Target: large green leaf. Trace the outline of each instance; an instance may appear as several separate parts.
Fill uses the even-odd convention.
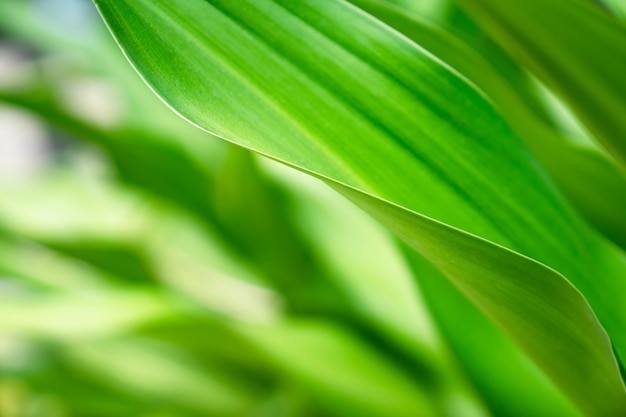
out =
[[[507,416],[512,414],[518,417],[572,417],[581,415],[550,380],[521,352],[519,348],[471,303],[428,262],[408,247],[405,252],[424,297],[441,332],[453,351],[455,357],[462,365],[495,416]],[[479,358],[489,358],[489,360],[476,360]]]
[[[623,116],[623,109],[626,105],[626,80],[623,74],[626,73],[626,28],[590,2],[573,2],[568,0],[504,2],[493,0],[459,0],[460,4],[496,39],[505,50],[525,65],[567,102],[576,114],[622,165],[626,165],[626,123]]]
[[[592,224],[615,242],[626,248],[626,220],[623,215],[626,210],[626,180],[615,164],[596,149],[573,143],[560,135],[541,112],[538,100],[529,92],[528,81],[517,67],[500,50],[485,39],[477,39],[482,51],[476,51],[466,45],[474,28],[467,28],[471,23],[466,19],[458,24],[463,24],[462,33],[454,35],[412,13],[379,0],[350,0],[357,5],[401,32],[431,52],[474,82],[492,99],[517,134],[521,137],[569,199]],[[455,18],[460,21],[464,14]],[[480,38],[477,33],[472,38]]]
[[[603,270],[623,266],[565,205],[487,100],[463,79],[396,32],[343,2],[283,1],[188,1],[183,8],[166,1],[126,2],[103,0],[95,2],[129,59],[151,87],[177,111],[193,123],[214,134],[325,179],[405,239],[413,248],[437,265],[440,270],[523,348],[576,404],[589,415],[609,415],[626,411],[624,388],[607,337],[583,297],[558,272],[499,245],[518,250],[559,270],[596,298],[595,306],[615,332],[626,316],[615,303],[601,304],[600,287],[611,285],[610,297],[617,297],[625,291],[620,281],[592,276],[598,269],[580,267],[590,263]],[[619,350],[626,347],[617,339]]]
[[[388,1],[372,0],[350,0],[355,4],[380,19],[427,49],[474,82],[491,98],[515,130],[539,159],[569,198],[595,226],[618,242],[626,244],[626,224],[623,214],[626,208],[626,182],[619,171],[603,155],[592,148],[574,144],[559,136],[545,114],[539,112],[540,106],[521,70],[496,46],[491,44],[458,9],[453,8],[455,20],[452,34],[406,8],[393,7]],[[517,415],[540,416],[573,415],[573,411],[563,404],[550,386],[521,359],[519,353],[465,302],[454,293],[454,289],[436,277],[434,269],[419,267],[415,274],[441,328],[481,391],[497,414],[506,414],[507,410],[515,409]],[[476,364],[477,351],[492,358],[492,362]],[[466,45],[471,39],[473,47],[479,47],[482,55]],[[540,398],[537,403],[521,400],[529,397]],[[514,381],[507,377],[511,374],[519,375]],[[468,336],[480,334],[480,338]]]

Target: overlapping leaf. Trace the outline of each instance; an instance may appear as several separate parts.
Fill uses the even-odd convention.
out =
[[[558,174],[561,187],[572,185],[577,188],[568,195],[574,202],[595,208],[601,200],[609,203],[603,206],[606,210],[590,210],[590,218],[602,224],[616,236],[623,236],[615,226],[621,224],[621,211],[614,193],[602,194],[601,188],[614,185],[616,181],[593,182],[598,176],[588,176],[590,172],[602,171],[607,165],[597,154],[574,148],[549,130],[548,124],[536,115],[537,106],[525,107],[531,103],[536,104],[531,94],[518,95],[526,90],[519,70],[507,73],[506,79],[492,67],[494,61],[502,63],[500,70],[514,70],[515,63],[493,56],[498,50],[489,48],[487,52],[488,62],[464,44],[471,36],[457,37],[409,10],[408,5],[398,8],[385,1],[373,0],[350,0],[355,4],[377,17],[430,51],[483,88],[520,134],[542,162],[560,161],[547,167],[553,175]],[[548,417],[577,415],[562,397],[504,336],[451,286],[431,267],[418,256],[406,253],[414,266],[414,273],[438,324],[455,353],[496,415],[505,415],[513,409],[519,416]],[[581,169],[589,159],[599,162],[591,169]],[[609,227],[606,213],[615,213],[611,220],[620,220]],[[488,356],[491,361],[477,363],[475,357]],[[569,162],[570,155],[582,157],[563,167],[563,162]],[[592,198],[582,198],[581,191],[596,195]],[[617,184],[621,185],[618,175],[607,179],[617,179]],[[528,402],[524,398],[535,398],[537,402]],[[510,87],[508,82],[514,82],[515,88]]]
[[[613,162],[595,149],[572,143],[561,136],[542,113],[537,99],[529,92],[528,83],[520,69],[484,38],[476,41],[484,47],[480,51],[476,51],[464,44],[472,37],[472,28],[466,28],[470,22],[466,18],[461,33],[454,35],[408,11],[379,0],[350,0],[357,5],[401,32],[434,54],[475,83],[493,100],[514,130],[524,141],[573,204],[596,227],[615,242],[626,248],[626,221],[623,214],[626,210],[626,179]],[[461,29],[455,26],[457,32]],[[480,37],[474,34],[473,38]]]
[[[460,2],[509,53],[525,65],[565,100],[577,115],[622,165],[626,164],[626,123],[623,116],[623,110],[626,105],[626,82],[623,75],[626,71],[626,28],[590,2],[574,2],[566,0],[543,1],[535,0],[520,2],[502,2],[495,0],[461,0]]]
[[[508,415],[514,410],[516,416],[541,417],[572,417],[582,415],[571,403],[523,352],[470,302],[431,265],[408,247],[405,253],[411,264],[412,269],[438,326],[454,353],[455,358],[459,360],[495,416]]]
[[[431,25],[420,21],[398,9],[391,8],[384,3],[374,0],[353,0],[354,3],[364,7],[408,36],[422,44],[479,85],[499,106],[517,133],[525,139],[526,143],[576,206],[594,225],[615,241],[623,245],[626,237],[623,213],[626,206],[626,183],[618,168],[600,153],[591,148],[573,144],[558,135],[555,130],[534,113],[517,94],[521,86],[507,81],[487,62],[457,39]],[[583,292],[615,339],[623,339],[623,321],[616,318],[622,316],[624,285],[623,280],[614,276],[623,276],[623,263],[619,254],[608,254],[614,250],[605,247],[602,251],[612,258],[613,265],[598,265],[599,261],[572,259],[569,270],[558,267]],[[549,259],[538,257],[549,264]],[[618,346],[623,346],[623,342],[617,342]],[[617,347],[622,353],[624,348]]]
[[[484,97],[450,70],[408,40],[358,10],[341,2],[285,1],[189,1],[182,7],[166,1],[115,2],[104,0],[96,2],[117,39],[136,68],[159,95],[188,120],[214,134],[325,179],[388,226],[432,262],[529,354],[569,397],[589,415],[609,415],[626,411],[624,389],[606,336],[583,297],[557,272],[496,244],[504,245],[544,262],[582,283],[590,277],[578,266],[591,261],[603,268],[619,263],[589,232],[554,192],[522,146]]]

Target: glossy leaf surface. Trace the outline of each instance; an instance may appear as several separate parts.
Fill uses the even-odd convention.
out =
[[[148,84],[181,115],[209,132],[325,179],[395,232],[438,267],[463,293],[506,331],[579,407],[590,415],[609,414],[626,409],[624,390],[608,340],[583,297],[559,273],[499,245],[520,251],[567,274],[577,274],[576,282],[585,282],[585,272],[577,271],[583,257],[592,257],[601,268],[606,254],[590,233],[579,233],[582,223],[561,200],[488,101],[470,85],[417,46],[359,10],[340,2],[277,1],[233,2],[197,0],[178,7],[166,1],[96,2],[119,43]]]

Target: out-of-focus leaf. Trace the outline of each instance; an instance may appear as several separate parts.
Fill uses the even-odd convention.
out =
[[[0,275],[8,277],[15,277],[28,282],[30,286],[47,291],[62,291],[69,294],[86,290],[96,290],[102,287],[103,278],[94,273],[93,269],[79,261],[67,258],[60,254],[47,248],[28,242],[24,242],[11,239],[1,239],[0,244]]]
[[[248,152],[240,149],[229,149],[221,162],[214,156],[217,167],[209,171],[174,142],[146,131],[129,128],[109,130],[96,127],[64,111],[53,97],[49,86],[18,92],[0,91],[0,101],[31,111],[53,125],[83,141],[96,144],[103,149],[113,164],[121,180],[130,185],[172,205],[181,207],[192,214],[211,232],[241,258],[256,264],[257,271],[286,295],[289,307],[300,312],[337,312],[343,309],[334,301],[343,296],[324,279],[325,271],[321,271],[311,260],[310,248],[304,245],[291,223],[282,191],[269,181],[262,178]],[[127,278],[153,276],[131,253],[133,249],[97,242],[81,241],[80,247],[48,242],[53,247],[99,265],[106,264],[107,259],[115,259],[114,273]],[[164,171],[167,175],[155,176],[155,171]],[[259,236],[263,236],[264,242],[259,244]]]
[[[348,416],[356,414],[370,416],[387,416],[390,409],[404,415],[418,414],[431,415],[431,400],[424,397],[426,388],[423,383],[408,376],[393,359],[383,356],[380,351],[372,349],[364,339],[352,335],[348,329],[321,321],[287,320],[262,324],[216,320],[202,320],[190,321],[182,327],[172,322],[164,328],[161,324],[147,328],[147,334],[173,340],[180,338],[185,348],[196,352],[199,357],[215,357],[231,367],[232,375],[240,375],[242,371],[248,380],[259,377],[258,371],[263,373],[261,380],[267,386],[272,380],[287,381],[313,395],[314,399],[331,415]],[[205,328],[211,337],[197,332],[197,328]],[[459,399],[457,405],[468,405]],[[464,410],[473,410],[470,406]]]
[[[324,323],[292,321],[269,326],[256,327],[246,326],[240,328],[241,334],[250,340],[287,374],[294,378],[309,389],[318,400],[339,416],[357,415],[370,417],[397,416],[436,416],[430,401],[416,386],[407,375],[401,372],[394,364],[370,349],[363,343],[341,328]]]
[[[305,242],[295,228],[293,216],[290,211],[290,203],[284,191],[258,167],[256,161],[249,151],[237,147],[231,146],[215,175],[214,200],[216,221],[225,232],[243,257],[248,259],[269,277],[276,289],[284,295],[288,304],[286,308],[297,314],[330,314],[349,315],[345,308],[345,293],[340,290],[327,278],[329,274],[314,261],[311,253],[312,245]]]
[[[128,281],[149,282],[159,279],[149,260],[143,243],[149,222],[144,215],[148,214],[144,203],[130,193],[126,193],[112,187],[104,187],[96,181],[69,181],[65,174],[50,174],[45,181],[27,184],[6,185],[2,187],[5,198],[0,202],[0,225],[9,233],[33,240],[71,256],[84,260],[109,273],[111,277]]]
[[[622,0],[603,0],[602,3],[606,5],[617,17],[623,21],[626,20],[626,1]]]
[[[253,397],[242,385],[227,379],[217,373],[200,367],[178,350],[139,340],[135,341],[130,340],[86,344],[68,349],[68,355],[78,366],[82,366],[89,372],[93,373],[112,387],[124,386],[127,390],[136,392],[143,397],[155,399],[164,406],[171,404],[182,406],[190,411],[204,414],[222,416],[232,416],[241,415],[252,407]]]
[[[80,21],[71,18],[64,21],[61,17],[63,12],[50,18],[45,2],[35,2],[27,0],[4,0],[0,5],[0,26],[3,32],[10,37],[22,41],[37,51],[56,54],[60,61],[76,59],[77,68],[73,69],[73,74],[83,74],[85,70],[92,71],[92,75],[114,77],[120,87],[118,91],[124,99],[118,106],[124,107],[128,106],[133,113],[124,116],[125,121],[132,122],[143,128],[150,128],[150,132],[159,135],[177,133],[179,142],[187,144],[193,143],[193,136],[197,136],[197,132],[169,115],[163,105],[142,88],[124,61],[116,52],[115,45],[106,35],[106,29],[97,21],[97,13],[89,7],[80,7],[80,3],[74,5],[76,12],[82,14]],[[56,77],[62,75],[57,72]]]
[[[216,357],[231,367],[232,375],[238,375],[244,372],[248,381],[262,372],[265,386],[273,379],[286,380],[301,387],[313,395],[314,399],[333,415],[340,416],[360,415],[371,416],[387,416],[391,411],[396,415],[433,415],[434,400],[426,399],[424,383],[413,379],[399,367],[395,360],[383,356],[380,351],[373,350],[364,339],[352,335],[348,329],[320,321],[286,320],[261,324],[215,320],[199,320],[189,321],[181,327],[172,320],[165,328],[161,323],[144,329],[147,334],[168,340],[181,340],[186,349],[190,349],[202,357]],[[471,403],[463,402],[464,398],[457,398],[457,405],[467,411],[473,411]],[[198,334],[197,328],[206,328],[207,333]]]
[[[583,289],[616,337],[617,350],[626,350],[626,344],[618,338],[625,316],[622,305],[615,302],[626,288],[611,276],[599,281],[596,271],[616,270],[618,275],[624,272],[622,260],[593,235],[553,191],[527,153],[487,101],[466,82],[400,35],[344,3],[265,1],[246,2],[190,1],[180,8],[163,1],[116,2],[100,0],[96,3],[118,41],[146,81],[174,108],[198,126],[238,144],[322,177],[397,233],[433,263],[512,338],[580,408],[592,416],[626,411],[625,391],[607,337],[582,296],[558,273],[517,253],[455,228],[460,228],[527,254],[561,271]],[[614,301],[593,297],[600,289]]]
[[[592,3],[564,0],[547,1],[535,0],[520,2],[502,2],[495,0],[460,0],[459,2],[507,52],[522,63],[565,100],[578,117],[617,160],[622,166],[626,165],[626,125],[622,109],[626,107],[626,80],[623,75],[626,71],[626,28],[598,9]]]
[[[316,243],[318,261],[330,267],[333,277],[348,296],[357,313],[381,333],[388,345],[396,345],[399,349],[389,352],[403,361],[403,366],[408,368],[416,381],[421,381],[430,398],[450,415],[461,414],[484,415],[483,405],[467,382],[457,363],[450,355],[430,316],[408,269],[389,233],[375,223],[356,207],[313,178],[267,160],[265,165],[271,173],[276,173],[282,181],[289,181],[288,189],[292,190],[296,202],[293,209],[310,239]]]
[[[16,92],[0,91],[0,101],[31,111],[56,127],[83,141],[101,146],[110,157],[122,180],[137,187],[147,190],[163,199],[169,200],[184,207],[212,226],[215,226],[212,200],[213,178],[179,146],[163,137],[159,137],[148,132],[131,128],[108,130],[100,128],[77,118],[65,111],[52,96],[51,86],[41,85],[29,90]],[[155,176],[154,171],[164,170],[169,175]]]
[[[157,295],[144,292],[101,290],[95,293],[69,296],[61,295],[53,295],[22,297],[3,297],[0,313],[0,329],[4,334],[17,333],[31,336],[65,340],[79,340],[99,338],[126,331],[143,323],[167,317],[172,311]]]
[[[67,417],[74,415],[79,415],[105,417],[112,417],[135,412],[139,409],[148,410],[148,406],[127,393],[119,393],[101,384],[96,383],[91,379],[78,376],[59,364],[59,359],[51,349],[45,349],[46,361],[37,363],[41,368],[24,372],[13,372],[12,377],[4,380],[0,379],[0,410],[3,416],[12,417],[21,417],[26,412],[34,411],[42,416]]]
[[[128,284],[135,279],[145,285],[163,285],[212,310],[236,316],[255,317],[259,320],[275,315],[282,302],[276,294],[262,287],[264,277],[255,274],[256,270],[231,253],[219,240],[199,226],[199,222],[176,211],[159,210],[128,190],[88,177],[77,182],[57,173],[33,184],[26,182],[13,186],[1,187],[6,198],[0,202],[0,223],[11,236],[16,235],[58,250],[66,255],[87,262],[103,272],[108,280]],[[25,267],[15,259],[8,262],[7,270],[19,276],[42,275],[42,271]]]

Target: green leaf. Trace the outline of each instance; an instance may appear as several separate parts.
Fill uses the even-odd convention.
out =
[[[149,260],[143,242],[147,234],[148,216],[138,196],[113,187],[104,187],[102,183],[84,178],[79,181],[72,181],[64,174],[49,172],[46,178],[36,182],[21,182],[17,184],[1,186],[5,198],[0,203],[0,227],[9,234],[36,241],[65,254],[88,262],[124,282],[155,282],[158,277]]]
[[[310,248],[303,245],[288,219],[283,191],[274,184],[261,177],[249,152],[233,146],[222,146],[227,152],[199,152],[197,156],[190,155],[188,149],[166,136],[152,134],[147,130],[126,126],[113,129],[105,129],[94,126],[67,112],[54,96],[55,86],[43,79],[27,89],[16,91],[0,91],[0,101],[28,110],[77,139],[100,147],[110,159],[121,181],[173,206],[179,206],[192,214],[227,245],[232,252],[257,264],[258,273],[274,283],[287,297],[291,308],[311,311],[338,310],[336,290],[320,284],[315,297],[311,283],[325,279],[324,274],[311,260]],[[149,277],[153,274],[140,264],[141,259],[133,259],[132,248],[116,248],[101,242],[81,242],[79,247],[46,242],[51,246],[106,267],[107,261],[117,258],[119,268],[113,268],[112,272],[126,278]],[[213,166],[209,170],[198,160],[199,156],[210,160]],[[207,134],[189,126],[198,138]],[[165,170],[169,175],[153,176],[155,170]],[[264,244],[258,245],[258,235],[266,236]],[[248,207],[256,207],[253,215],[248,211]],[[169,117],[181,120],[170,112]]]
[[[626,210],[626,180],[615,164],[596,149],[573,143],[560,135],[541,111],[539,100],[527,91],[529,87],[523,73],[497,48],[484,39],[477,40],[482,47],[478,52],[465,45],[469,37],[477,38],[464,15],[455,17],[463,25],[462,30],[456,27],[456,36],[417,16],[379,0],[350,0],[355,4],[401,32],[460,72],[482,89],[495,103],[514,130],[524,141],[575,207],[599,230],[622,247],[626,249],[626,220],[623,215]],[[495,67],[494,62],[501,64]]]
[[[626,1],[622,0],[604,0],[603,3],[608,8],[620,19],[624,22],[626,19]]]
[[[346,416],[357,415],[367,417],[382,417],[391,415],[400,417],[421,416],[436,416],[430,400],[415,384],[412,380],[393,363],[344,329],[324,322],[292,320],[268,326],[238,326],[242,335],[249,340],[274,363],[288,375],[310,390],[317,400],[338,416]]]
[[[600,153],[591,148],[576,145],[560,137],[544,115],[537,111],[540,103],[528,90],[530,86],[524,84],[524,74],[498,48],[476,34],[472,34],[471,22],[456,17],[455,25],[463,23],[462,29],[454,25],[454,35],[405,9],[391,6],[386,1],[372,0],[351,0],[351,2],[375,16],[410,38],[447,63],[481,87],[498,106],[500,110],[576,206],[597,227],[618,242],[626,245],[626,224],[623,214],[626,210],[626,182],[620,172]],[[448,285],[439,278],[434,269],[421,267],[414,273],[433,313],[455,352],[497,415],[504,415],[513,408],[519,415],[536,416],[570,416],[575,413],[525,360],[515,348],[483,319]],[[480,48],[481,55],[465,44],[471,38]],[[489,356],[491,361],[478,363],[473,359],[479,355]],[[536,398],[536,403],[522,400],[529,397]],[[514,380],[507,377],[513,374],[519,376]],[[494,62],[501,64],[496,69]]]
[[[166,1],[99,1],[95,2],[129,59],[151,87],[178,112],[193,123],[218,136],[323,178],[397,233],[438,268],[511,337],[576,404],[589,415],[608,415],[626,412],[626,397],[608,339],[582,295],[560,273],[499,245],[505,245],[558,269],[591,294],[610,284],[609,297],[619,297],[625,290],[619,281],[593,276],[597,269],[624,268],[600,240],[595,238],[560,198],[488,101],[463,79],[402,36],[344,2],[282,1],[191,1],[178,8]],[[619,304],[598,302],[604,294],[593,301],[614,330],[623,329],[624,313]]]
[[[312,245],[305,242],[296,229],[285,189],[264,174],[250,152],[231,145],[214,179],[215,189],[212,198],[219,227],[245,259],[250,259],[285,297],[290,311],[299,314],[323,313],[346,314],[347,301],[345,295],[334,283],[329,282],[330,274],[313,259]]]
[[[447,228],[442,225],[416,222],[414,212],[401,212],[395,207],[375,200],[360,193],[341,191],[382,222],[410,246],[428,259],[453,282],[462,293],[516,342],[518,346],[533,358],[548,376],[588,415],[602,415],[600,408],[590,407],[583,403],[590,399],[573,398],[572,386],[565,386],[560,379],[567,374],[572,378],[581,378],[583,375],[574,376],[583,369],[572,369],[574,363],[581,365],[576,358],[598,348],[583,336],[594,334],[600,339],[604,333],[593,320],[582,319],[590,310],[578,292],[571,287],[567,290],[563,285],[563,279],[555,271],[512,252],[504,250],[496,251],[494,245],[486,241],[468,239],[456,230]],[[548,346],[571,355],[563,364],[542,362]],[[595,354],[599,358],[606,355],[606,365],[613,363],[607,351],[597,350]],[[530,313],[524,301],[533,302],[534,308]],[[618,396],[623,397],[623,388],[617,388]],[[569,317],[578,317],[577,321],[570,321]],[[435,226],[439,230],[427,230]],[[608,414],[616,412],[607,409]],[[571,328],[560,328],[564,325]]]
[[[210,173],[191,157],[182,146],[165,138],[131,126],[115,129],[103,129],[82,120],[65,111],[53,96],[54,86],[42,84],[23,91],[13,92],[0,90],[0,101],[30,111],[59,129],[82,141],[100,146],[109,157],[121,179],[125,182],[185,208],[207,223],[210,227],[214,225],[215,212],[210,194],[213,189],[213,179]],[[158,169],[164,169],[172,174],[157,179],[152,173]]]
[[[567,102],[578,117],[624,168],[626,164],[626,122],[623,116],[623,109],[626,105],[626,45],[626,28],[604,13],[591,3],[565,0],[544,1],[534,0],[519,2],[502,2],[495,0],[459,0],[461,4],[508,53],[522,63]]]
[[[78,367],[85,369],[87,373],[102,381],[107,386],[121,388],[125,391],[135,393],[138,397],[150,400],[158,399],[162,406],[173,405],[183,407],[186,411],[206,415],[226,416],[245,415],[253,403],[253,397],[245,385],[222,375],[218,370],[202,367],[183,352],[173,347],[153,342],[121,338],[123,339],[94,343],[87,343],[68,347],[66,356]]]
[[[266,165],[284,181],[288,178],[296,204],[293,210],[302,223],[302,229],[315,245],[320,262],[332,271],[331,276],[346,293],[358,314],[380,332],[388,355],[397,357],[404,368],[409,370],[413,379],[423,385],[428,395],[439,408],[452,415],[485,415],[484,407],[453,357],[434,324],[419,291],[415,286],[412,275],[390,234],[358,208],[323,184],[304,174],[279,165],[267,160]],[[388,346],[398,347],[391,351]]]
[[[581,415],[575,407],[524,353],[470,302],[431,265],[423,258],[407,247],[405,252],[425,299],[440,330],[453,352],[495,416],[508,416],[514,410],[515,415],[521,417],[572,417]],[[477,360],[477,358],[489,358],[489,360]]]
[[[32,295],[20,298],[3,296],[0,311],[0,330],[5,334],[17,333],[29,336],[63,340],[72,342],[105,338],[128,331],[146,322],[156,321],[172,315],[172,311],[163,298],[147,291],[127,291],[98,289],[100,291],[86,296],[55,294],[36,297]],[[84,320],[76,320],[79,316]]]

